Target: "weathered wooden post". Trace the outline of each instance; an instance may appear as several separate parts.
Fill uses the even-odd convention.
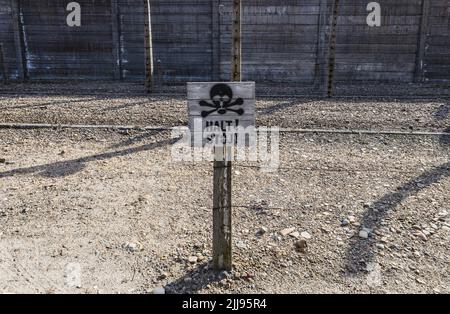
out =
[[[3,81],[5,85],[8,84],[8,76],[6,64],[4,51],[3,46],[4,45],[0,43],[0,69],[1,67]]]
[[[154,73],[153,54],[152,35],[151,12],[151,7],[150,0],[144,0],[144,22],[145,52],[145,84],[147,92],[150,93],[153,91],[153,77]]]
[[[425,64],[424,62],[426,49],[426,45],[428,37],[429,18],[431,5],[431,0],[422,0],[422,12],[420,25],[419,36],[419,40],[416,58],[415,72],[414,79],[415,82],[425,82]]]
[[[331,30],[329,42],[328,61],[328,71],[327,92],[327,96],[332,98],[334,90],[334,74],[335,70],[336,48],[337,26],[338,22],[339,6],[339,0],[333,0],[333,6],[331,26]]]
[[[242,49],[241,44],[241,33],[242,5],[241,0],[234,0],[233,7],[233,25],[232,29],[233,31],[232,38],[233,42],[232,55],[232,74],[231,81],[241,81],[241,53]]]
[[[216,271],[227,270],[232,270],[232,174],[231,147],[224,145],[215,149],[214,173],[213,222],[213,266]],[[232,33],[232,58],[231,81],[241,81],[241,21],[242,7],[241,0],[233,0]]]

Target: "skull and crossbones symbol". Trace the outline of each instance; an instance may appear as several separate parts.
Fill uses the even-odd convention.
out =
[[[221,115],[225,114],[229,111],[237,113],[239,115],[244,115],[244,108],[236,109],[230,108],[236,106],[241,106],[244,104],[244,100],[242,98],[238,98],[233,101],[233,92],[229,85],[223,84],[216,84],[211,88],[210,93],[210,98],[212,103],[203,100],[198,103],[202,107],[208,107],[214,109],[206,110],[201,112],[201,116],[204,118],[213,113],[217,112]]]

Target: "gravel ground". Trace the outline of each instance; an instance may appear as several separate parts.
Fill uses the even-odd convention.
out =
[[[329,135],[286,135],[281,137],[281,169],[274,173],[264,173],[246,163],[237,163],[234,172],[234,271],[216,276],[210,271],[211,239],[212,164],[208,163],[173,163],[170,157],[170,137],[168,133],[139,133],[121,134],[110,131],[32,131],[0,130],[1,153],[5,161],[0,166],[1,277],[0,292],[84,292],[146,293],[160,286],[173,293],[199,293],[230,292],[271,293],[434,292],[449,293],[450,168],[448,150],[436,137]],[[71,264],[80,265],[83,281],[78,288],[67,287],[64,276]],[[369,231],[368,239],[360,238],[360,231]]]
[[[25,88],[25,93],[30,93],[33,87],[39,90],[38,94],[24,94],[22,85],[10,85],[7,90],[18,94],[0,94],[0,104],[1,108],[0,123],[41,123],[64,124],[113,124],[148,126],[175,126],[187,124],[187,108],[184,96],[148,96],[138,92],[143,89],[138,85],[126,84],[116,85],[114,94],[104,86],[92,84],[88,89],[83,85],[77,88],[70,85],[50,85],[42,84]],[[270,98],[258,99],[257,104],[257,125],[276,126],[287,128],[320,128],[419,131],[443,131],[450,125],[450,99],[443,98],[397,99],[390,97],[375,99],[362,98],[339,99],[306,98]],[[101,94],[84,95],[78,91],[96,91]],[[60,95],[45,94],[44,91],[62,91]],[[361,88],[360,92],[368,92]]]
[[[366,135],[282,133],[280,147],[280,169],[271,173],[262,172],[256,163],[234,163],[233,213],[234,271],[215,275],[210,269],[212,211],[212,163],[175,163],[171,158],[172,139],[169,132],[118,132],[111,130],[24,130],[0,129],[0,292],[150,293],[160,286],[168,293],[368,293],[450,293],[450,157],[450,140],[448,136]],[[316,128],[444,131],[449,127],[449,103],[444,99],[414,100],[351,100],[285,99],[258,100],[258,124],[300,128]],[[27,96],[1,95],[0,122],[166,125],[185,124],[185,106],[181,97],[149,97],[135,94],[90,96],[74,94],[70,96],[33,95]],[[80,270],[81,282],[74,285],[70,279]]]

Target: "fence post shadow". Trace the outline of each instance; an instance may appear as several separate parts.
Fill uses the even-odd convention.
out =
[[[165,289],[168,294],[180,294],[178,293],[187,294],[194,294],[200,291],[208,286],[208,285],[219,282],[227,277],[224,272],[218,272],[214,271],[212,265],[212,261],[208,261],[201,264],[196,265],[195,268],[189,270],[182,276],[177,279],[166,284]]]
[[[407,198],[418,193],[418,192],[443,179],[450,176],[450,160],[448,162],[429,170],[399,187],[393,192],[386,194],[375,202],[364,214],[360,222],[361,226],[372,230],[379,227],[382,219],[402,201]],[[357,234],[351,239],[346,255],[346,270],[352,274],[357,274],[364,270],[365,267],[374,257],[375,252],[373,251],[372,246],[376,241],[372,239],[360,239]],[[444,150],[450,146],[450,134],[440,136],[440,142]],[[450,127],[443,132],[450,133]]]

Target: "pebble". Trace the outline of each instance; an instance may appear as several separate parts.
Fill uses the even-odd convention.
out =
[[[419,278],[416,278],[416,281],[421,284],[425,284],[426,283],[423,279]]]
[[[348,219],[343,219],[341,222],[341,226],[344,226],[342,227],[347,226],[351,223],[350,222]]]
[[[168,273],[164,272],[162,273],[158,276],[158,280],[163,280],[167,278],[168,277]]]
[[[300,233],[296,231],[296,232],[291,233],[288,235],[297,239],[300,237]]]
[[[361,230],[359,233],[359,237],[365,239],[367,239],[369,237],[369,233],[365,230]]]
[[[262,227],[257,231],[257,235],[260,236],[261,236],[267,233],[268,232],[268,228],[264,227]]]
[[[197,263],[198,259],[198,257],[196,256],[192,256],[188,257],[188,262],[192,264]]]
[[[353,224],[354,223],[356,222],[356,217],[352,216],[348,216],[347,218],[349,222]]]
[[[280,233],[282,236],[286,236],[295,231],[295,227],[290,227],[292,228],[286,228],[280,231]]]
[[[198,253],[200,254],[197,254],[197,260],[200,262],[204,260],[205,258],[202,254]]]
[[[379,243],[377,243],[376,246],[377,248],[382,250],[386,248],[385,247],[383,244]]]
[[[155,287],[157,288],[153,289],[152,294],[158,294],[160,295],[165,294],[165,288],[163,287]]]
[[[275,234],[273,234],[271,238],[273,238],[271,239],[278,242],[282,240],[283,239],[279,236]]]
[[[126,250],[133,253],[134,252],[136,252],[140,250],[140,244],[132,242],[128,242],[123,245],[123,246],[125,249]]]
[[[427,237],[423,232],[417,231],[419,232],[414,233],[415,236],[420,238],[424,241],[427,241],[428,238]]]
[[[298,241],[294,243],[296,251],[301,253],[305,253],[307,249],[307,244],[306,240],[303,239]]]
[[[302,232],[300,235],[302,238],[307,239],[307,240],[312,238],[311,234],[309,234],[309,233],[305,231],[306,232]]]

